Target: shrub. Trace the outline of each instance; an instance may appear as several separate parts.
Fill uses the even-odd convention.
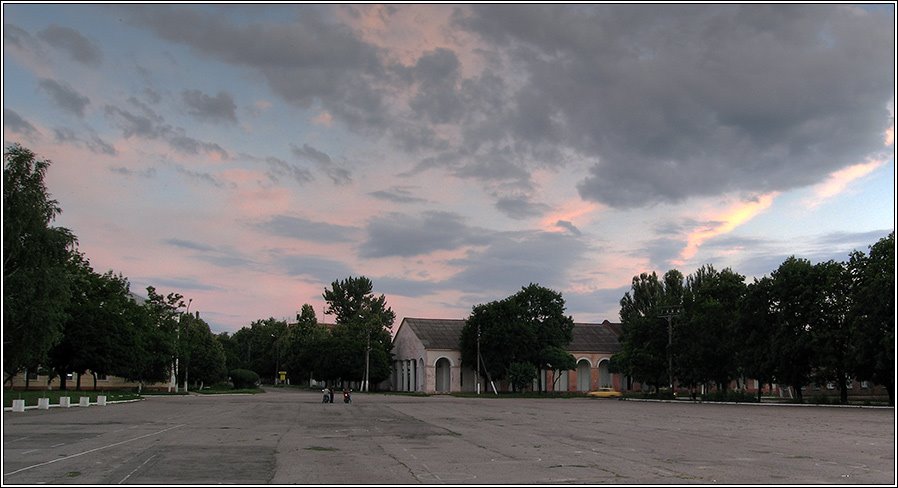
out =
[[[235,369],[230,372],[230,378],[233,384],[234,389],[254,388],[259,384],[259,375],[253,371],[244,369]]]
[[[754,403],[758,402],[756,395],[742,390],[725,390],[727,391],[717,390],[701,396],[703,401]]]

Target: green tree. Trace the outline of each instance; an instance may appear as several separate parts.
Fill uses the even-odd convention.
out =
[[[338,376],[343,380],[364,380],[366,356],[367,356],[369,383],[375,385],[388,378],[392,363],[392,338],[390,331],[395,320],[395,313],[386,304],[385,295],[376,296],[373,292],[373,284],[370,279],[360,276],[332,282],[331,289],[325,289],[323,297],[327,303],[325,314],[335,315],[337,326],[332,333],[333,338],[342,341],[342,348],[354,350],[361,364],[360,375],[357,369],[338,361],[339,367],[346,375]],[[351,362],[352,353],[344,358]]]
[[[15,374],[27,368],[36,369],[39,364],[46,363],[48,351],[61,339],[66,307],[70,296],[66,267],[69,254],[76,241],[75,236],[67,229],[49,225],[62,212],[57,202],[51,198],[43,180],[52,162],[38,159],[33,152],[17,144],[7,147],[4,156],[3,209],[3,368],[6,375],[4,382],[11,380]]]
[[[774,310],[775,301],[772,289],[773,283],[771,278],[766,276],[760,279],[756,279],[746,287],[746,291],[738,306],[739,314],[736,337],[741,339],[741,347],[736,350],[736,362],[740,370],[746,377],[756,379],[759,383],[757,394],[759,403],[761,399],[761,385],[773,383],[776,377],[777,360],[776,349],[776,318]]]
[[[852,339],[853,343],[858,377],[887,387],[890,403],[894,406],[895,360],[895,237],[894,232],[871,245],[868,256],[858,250],[852,253],[848,266],[855,279],[852,294],[850,318],[855,333]]]
[[[516,362],[509,365],[508,370],[508,379],[511,384],[514,392],[515,391],[521,392],[537,378],[537,370],[535,366],[528,362]]]
[[[853,351],[854,343],[852,339],[853,331],[849,318],[851,303],[851,279],[846,265],[831,260],[814,265],[815,285],[815,314],[811,328],[811,338],[815,353],[814,367],[814,377],[818,383],[834,382],[840,390],[840,403],[847,404],[847,384],[855,373],[856,356]]]
[[[128,343],[131,325],[127,321],[131,315],[126,312],[132,302],[127,279],[110,271],[100,275],[93,270],[88,259],[75,250],[69,261],[69,272],[72,295],[67,310],[67,319],[64,324],[62,340],[50,351],[51,364],[61,377],[61,388],[66,389],[65,374],[69,372],[78,372],[76,388],[81,389],[81,377],[88,370],[92,372],[95,388],[97,374],[113,374],[124,363],[132,360]]]
[[[187,342],[190,353],[186,355],[184,367],[189,379],[194,385],[213,384],[226,380],[228,371],[223,345],[217,339],[206,322],[199,318],[185,314],[186,326],[189,331],[187,335]]]
[[[808,260],[790,256],[771,275],[772,309],[775,319],[775,326],[773,332],[776,361],[776,377],[778,382],[792,386],[799,402],[803,401],[801,387],[808,383],[813,369],[815,355],[812,342],[811,329],[815,314],[815,302],[814,269]]]
[[[745,292],[744,277],[727,268],[720,272],[709,264],[703,266],[687,277],[683,295],[682,315],[677,322],[678,326],[673,334],[675,375],[679,383],[691,386],[713,381],[721,391],[726,389],[730,381],[738,375],[737,352],[741,346],[736,332],[738,327],[738,305]]]
[[[462,363],[473,365],[472,369],[476,369],[477,335],[480,334],[480,348],[482,364],[481,374],[487,374],[496,381],[508,378],[508,369],[513,362],[531,362],[537,357],[539,350],[538,336],[534,324],[523,320],[519,304],[510,297],[503,300],[473,306],[471,314],[463,327],[461,335]]]
[[[306,380],[315,377],[315,369],[316,359],[319,354],[320,345],[327,337],[329,333],[325,327],[318,324],[316,315],[312,306],[308,304],[304,304],[295,324],[289,324],[283,343],[283,364],[290,378]]]
[[[641,383],[657,387],[668,384],[669,369],[668,364],[668,321],[661,317],[667,307],[681,305],[683,292],[683,276],[678,270],[671,270],[664,274],[663,281],[659,280],[656,273],[649,274],[643,273],[633,278],[630,291],[621,299],[621,350],[612,357],[612,363],[617,371],[625,374]]]
[[[511,298],[517,303],[521,321],[535,332],[537,344],[535,349],[537,353],[530,361],[534,365],[543,370],[553,369],[552,365],[559,366],[551,361],[559,361],[558,349],[564,350],[569,344],[573,337],[574,322],[571,316],[564,315],[565,303],[562,294],[553,290],[532,283],[528,286],[523,288]],[[546,385],[542,384],[541,377],[537,375],[540,380],[539,391],[545,391]]]

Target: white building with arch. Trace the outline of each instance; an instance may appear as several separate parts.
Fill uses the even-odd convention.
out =
[[[476,373],[474,368],[461,364],[460,337],[466,320],[460,319],[442,319],[404,318],[393,339],[393,374],[388,388],[395,391],[413,391],[429,393],[470,392],[476,391]],[[618,390],[627,386],[618,374],[611,374],[608,368],[611,356],[620,349],[619,341],[620,325],[606,321],[599,323],[575,323],[572,340],[567,349],[577,360],[577,369],[561,372],[556,379],[553,371],[539,371],[548,391],[591,391],[601,387],[611,387]],[[496,384],[497,389],[504,390],[503,385]]]

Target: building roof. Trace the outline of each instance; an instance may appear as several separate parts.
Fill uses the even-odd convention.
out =
[[[422,343],[426,349],[439,349],[456,350],[460,348],[461,333],[466,321],[462,319],[437,319],[405,318],[403,322],[412,329],[415,335]]]
[[[602,352],[615,353],[620,350],[620,346],[618,338],[618,334],[614,329],[613,324],[607,321],[599,324],[589,323],[574,323],[573,336],[571,343],[567,347],[567,351],[586,352]]]
[[[460,348],[461,331],[467,321],[463,319],[444,319],[406,318],[402,322],[411,329],[426,349],[437,349],[456,350]],[[619,351],[620,347],[618,338],[619,330],[618,324],[614,324],[606,320],[602,323],[574,323],[573,338],[567,349],[568,351],[583,352],[602,352],[615,353]]]

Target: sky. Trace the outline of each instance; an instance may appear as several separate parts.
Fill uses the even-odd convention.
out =
[[[619,321],[619,303],[636,275],[677,269],[687,276],[705,264],[732,269],[750,281],[771,273],[791,254],[815,262],[847,259],[852,250],[864,251],[895,228],[895,4],[353,4],[3,4],[3,148],[17,142],[52,162],[45,183],[63,212],[52,224],[72,229],[96,271],[124,274],[133,292],[145,295],[146,286],[183,295],[216,332],[234,332],[262,318],[293,319],[304,303],[312,305],[320,322],[332,322],[321,294],[335,281],[366,275],[396,314],[395,330],[404,317],[467,318],[474,306],[510,296],[532,282],[560,292],[575,322]]]

